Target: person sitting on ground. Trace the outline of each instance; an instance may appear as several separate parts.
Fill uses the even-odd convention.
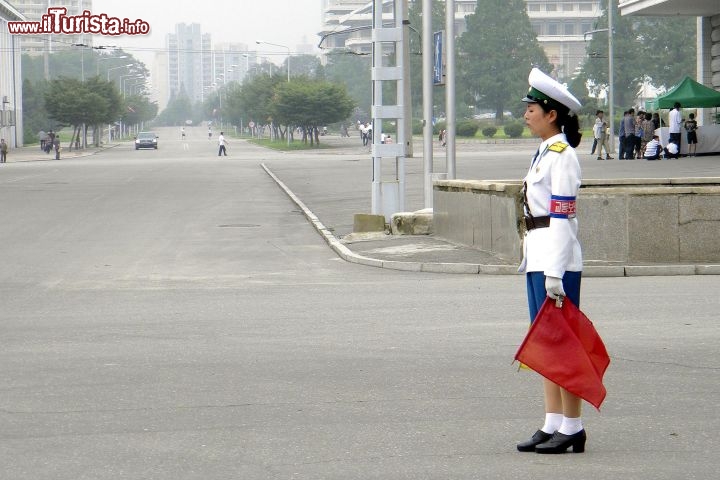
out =
[[[666,159],[678,159],[679,157],[679,149],[677,144],[673,142],[670,142],[664,149]]]
[[[660,160],[660,155],[663,150],[662,146],[659,140],[659,136],[654,135],[650,141],[646,145],[644,150],[644,154],[643,158],[647,160]]]

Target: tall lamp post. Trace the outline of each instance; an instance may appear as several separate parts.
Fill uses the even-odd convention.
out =
[[[126,54],[121,56],[100,56],[97,58],[96,65],[96,75],[99,76],[99,69],[100,61],[107,60],[128,58]],[[109,77],[108,80],[109,82]]]
[[[108,68],[107,73],[107,80],[109,83],[110,79],[110,71],[123,68],[128,68],[134,65],[132,64],[126,64],[128,65],[123,65],[115,67]]]
[[[258,40],[256,43],[257,45],[263,44],[280,47],[282,48],[286,48],[288,52],[287,57],[287,80],[289,83],[290,79],[290,49],[289,47],[285,45],[272,43]]]
[[[272,43],[258,40],[256,43],[257,45],[263,44],[280,47],[282,48],[286,48],[288,52],[287,59],[287,78],[288,84],[290,81],[290,48],[285,45]],[[288,148],[290,145],[290,126],[288,123],[287,130],[288,128],[287,134],[287,138]]]
[[[589,35],[596,33],[604,32],[608,32],[608,103],[609,113],[608,111],[609,121],[608,125],[610,150],[614,152],[614,66],[613,43],[612,12],[612,0],[608,0],[608,20],[609,26],[608,28],[592,30],[584,33],[584,40]]]

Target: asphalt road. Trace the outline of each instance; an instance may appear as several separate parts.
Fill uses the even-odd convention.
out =
[[[709,479],[717,475],[720,422],[716,406],[720,388],[718,276],[602,278],[584,279],[583,308],[604,337],[613,362],[605,378],[609,394],[600,414],[588,405],[583,415],[589,438],[585,454],[553,456],[517,453],[514,445],[538,429],[542,413],[540,382],[532,373],[517,372],[511,360],[528,327],[522,276],[447,275],[390,271],[340,261],[258,164],[267,163],[282,173],[313,162],[312,154],[278,154],[234,140],[226,157],[217,157],[216,143],[200,128],[191,130],[185,146],[174,129],[160,131],[160,150],[136,151],[126,144],[93,156],[66,160],[11,163],[0,167],[0,475],[3,480],[50,479],[504,479],[553,477],[607,479]]]

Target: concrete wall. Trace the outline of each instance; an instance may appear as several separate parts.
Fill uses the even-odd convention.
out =
[[[585,263],[591,264],[702,263],[720,263],[720,178],[698,179],[587,180],[581,189],[578,199],[578,219]],[[488,182],[453,180],[434,182],[434,223],[435,235],[453,242],[472,246],[510,260],[519,260],[521,256],[521,235],[518,223],[522,210],[519,182]]]

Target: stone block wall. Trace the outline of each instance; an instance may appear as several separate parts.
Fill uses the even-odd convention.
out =
[[[696,179],[588,180],[581,189],[578,199],[578,219],[585,263],[593,264],[720,263],[720,179]],[[475,247],[509,260],[521,260],[522,238],[518,223],[522,210],[519,182],[488,182],[453,180],[434,182],[434,212],[435,234],[450,241]]]

